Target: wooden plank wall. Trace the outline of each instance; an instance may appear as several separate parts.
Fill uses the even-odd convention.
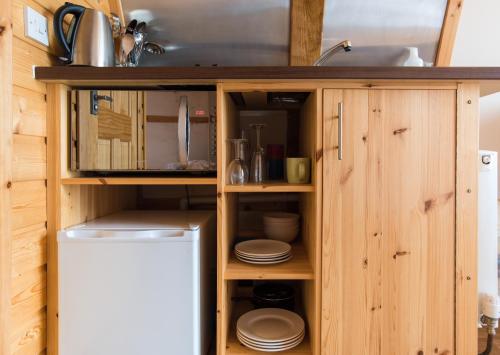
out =
[[[12,156],[11,217],[12,235],[11,239],[10,320],[7,327],[10,346],[5,350],[12,354],[37,354],[44,353],[46,348],[47,264],[47,196],[47,153],[46,149],[47,123],[47,85],[35,80],[32,74],[34,65],[57,65],[56,55],[60,54],[53,32],[53,15],[57,8],[64,4],[64,0],[12,0],[13,35],[12,44],[13,77],[12,82]],[[49,48],[24,36],[24,9],[27,5],[49,18]],[[109,5],[107,0],[80,0],[72,2],[88,7],[97,8],[109,13]]]

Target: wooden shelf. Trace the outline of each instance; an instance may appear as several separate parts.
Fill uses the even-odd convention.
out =
[[[225,280],[269,280],[273,279],[278,280],[307,280],[314,279],[314,273],[304,248],[301,244],[292,244],[292,252],[293,256],[291,260],[280,264],[272,265],[256,265],[242,262],[235,257],[234,252],[231,253],[224,275]]]
[[[224,185],[224,192],[315,192],[315,187],[311,184],[289,184],[285,182],[279,182],[277,183],[273,183],[255,184],[251,183],[243,185]]]
[[[177,178],[155,177],[78,177],[76,178],[64,178],[61,180],[63,185],[217,185],[217,178],[213,177],[204,178],[196,177]]]
[[[265,352],[257,351],[253,350],[246,347],[239,342],[235,334],[236,330],[236,320],[244,313],[253,309],[251,303],[247,302],[236,302],[233,307],[234,307],[228,335],[225,354],[238,355],[261,355]],[[294,348],[283,353],[293,355],[312,355],[310,341],[307,335],[301,344]],[[278,353],[282,354],[283,352]]]

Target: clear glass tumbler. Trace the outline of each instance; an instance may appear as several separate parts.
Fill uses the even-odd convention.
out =
[[[247,143],[247,139],[228,139],[228,143],[229,142],[233,143],[234,159],[230,163],[227,169],[227,179],[229,184],[235,185],[239,185],[248,183],[249,178],[249,174],[247,165],[241,156],[242,149],[242,145]]]
[[[266,166],[265,159],[264,149],[261,145],[261,135],[262,129],[267,125],[263,124],[251,124],[250,127],[254,128],[256,132],[256,144],[255,149],[252,155],[251,167],[251,171],[250,175],[251,177],[251,181],[255,183],[262,183],[265,179]]]

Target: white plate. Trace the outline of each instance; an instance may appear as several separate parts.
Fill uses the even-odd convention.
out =
[[[300,339],[295,343],[293,343],[287,346],[277,347],[264,347],[256,346],[241,340],[242,339],[238,339],[242,345],[243,344],[246,347],[251,348],[249,349],[265,352],[279,352],[289,350],[294,348],[300,344],[303,340],[304,339]]]
[[[292,257],[292,255],[289,256],[283,259],[272,260],[268,261],[260,261],[248,259],[244,259],[237,256],[237,259],[243,262],[251,264],[260,265],[268,265],[277,264],[289,261]]]
[[[259,344],[252,342],[248,341],[247,339],[243,338],[239,335],[237,335],[237,339],[239,340],[241,344],[250,346],[261,349],[280,349],[287,348],[291,346],[295,346],[301,343],[304,339],[304,335],[291,342],[284,344],[275,345]]]
[[[285,342],[259,342],[251,339],[247,337],[242,334],[237,330],[237,336],[240,341],[243,341],[252,345],[262,347],[272,347],[287,346],[292,344],[295,343],[300,340],[301,342],[304,338],[305,334],[305,332],[303,332],[295,338]]]
[[[291,255],[291,252],[284,253],[284,254],[269,256],[259,256],[249,255],[235,251],[235,255],[250,259],[263,260],[276,259],[284,257]]]
[[[238,243],[235,247],[235,250],[242,254],[250,256],[260,257],[267,256],[272,257],[282,255],[287,253],[291,251],[291,247],[289,243],[274,240],[264,239],[257,239],[255,240],[251,240]]]
[[[297,314],[287,310],[276,308],[264,308],[250,311],[242,315],[237,322],[237,330],[246,337],[258,342],[285,342],[295,338],[299,335],[304,332],[305,326],[303,319]]]

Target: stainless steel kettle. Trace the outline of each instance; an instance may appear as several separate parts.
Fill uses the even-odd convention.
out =
[[[115,65],[113,36],[110,22],[106,14],[101,11],[87,8],[67,2],[54,13],[54,32],[59,43],[65,51],[65,55],[61,59],[72,65],[103,67],[110,67]],[[67,33],[64,32],[63,23],[65,15],[72,15],[73,17]]]

